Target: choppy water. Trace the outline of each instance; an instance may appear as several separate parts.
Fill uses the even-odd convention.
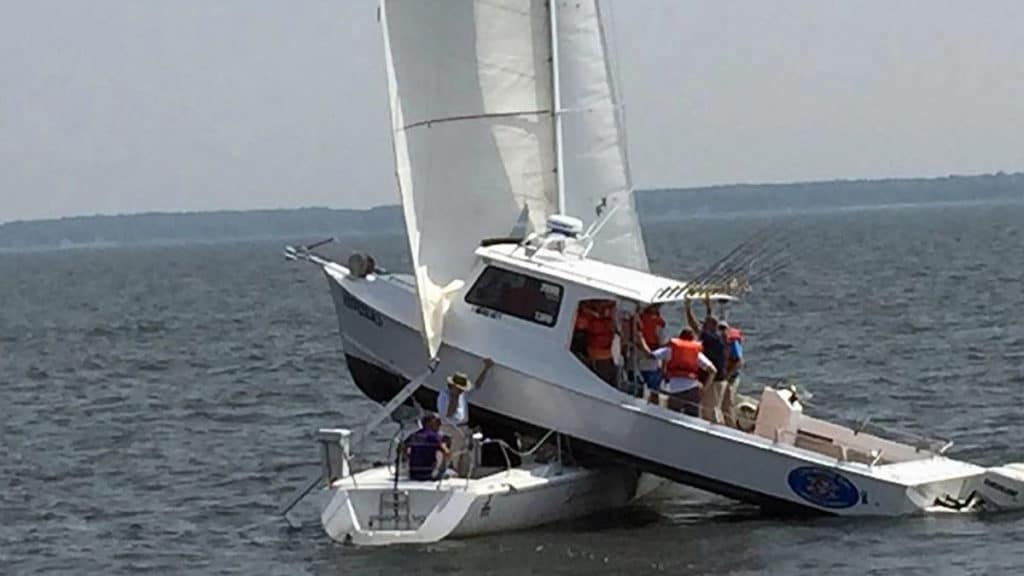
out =
[[[278,574],[521,574],[662,573],[711,574],[866,573],[977,574],[1020,573],[1024,567],[1023,516],[918,518],[902,520],[785,520],[761,517],[751,508],[689,490],[668,491],[650,506],[563,526],[416,548],[365,550],[332,544],[312,516],[296,531],[272,516],[278,504],[316,469],[315,427],[357,422],[371,405],[348,380],[325,282],[312,268],[285,264],[275,244],[237,244],[0,254],[0,570],[3,574],[120,572]],[[747,328],[750,370],[761,375],[792,375],[814,392],[821,410],[956,438],[955,455],[986,463],[1024,459],[1022,408],[1024,377],[1024,203],[910,207],[789,217],[797,261],[733,312],[732,319]],[[696,271],[768,221],[764,215],[656,223],[646,230],[655,269],[672,275]],[[387,236],[359,241],[384,263],[402,267],[401,242]]]

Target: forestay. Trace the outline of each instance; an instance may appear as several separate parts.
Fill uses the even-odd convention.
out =
[[[549,15],[545,0],[383,0],[381,6],[391,110],[396,171],[421,308],[422,332],[431,357],[437,355],[450,294],[463,284],[474,264],[474,249],[482,238],[510,235],[517,223],[526,223],[526,231],[541,230],[547,216],[556,211],[557,195],[554,174]]]
[[[565,182],[565,213],[581,218],[589,226],[597,217],[595,207],[604,204],[604,210],[616,210],[598,234],[590,256],[599,260],[644,271],[648,270],[648,262],[634,203],[623,125],[623,115],[615,89],[598,0],[556,0],[556,10],[561,118],[563,135],[563,166]]]

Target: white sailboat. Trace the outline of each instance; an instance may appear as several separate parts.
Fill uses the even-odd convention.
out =
[[[496,362],[487,385],[472,396],[471,418],[486,425],[549,429],[571,438],[583,452],[771,509],[844,515],[904,515],[940,510],[1018,508],[1024,479],[1019,467],[985,468],[946,457],[944,445],[900,443],[811,417],[787,390],[764,389],[749,432],[709,422],[645,402],[602,381],[569,350],[579,303],[596,300],[613,301],[620,313],[633,314],[646,305],[679,303],[691,296],[685,282],[649,274],[632,201],[620,113],[606,57],[600,14],[595,0],[463,0],[441,3],[389,0],[382,5],[397,173],[415,274],[410,276],[375,271],[358,257],[345,266],[305,252],[293,252],[321,266],[330,284],[349,368],[358,386],[372,398],[386,401],[436,358],[442,368],[427,377],[416,398],[428,405],[451,371],[476,372],[483,357]],[[588,220],[578,227],[560,215],[567,208]],[[593,203],[605,204],[604,220],[593,213]],[[529,236],[500,241],[518,229]]]
[[[472,466],[466,477],[445,477],[431,481],[412,480],[403,472],[400,459],[391,466],[377,466],[352,474],[349,469],[349,430],[320,430],[318,437],[323,447],[323,459],[327,484],[321,516],[322,525],[330,538],[339,542],[367,546],[432,543],[443,539],[483,535],[502,531],[519,530],[579,517],[625,505],[659,487],[663,481],[624,466],[588,468],[562,463],[559,443],[545,445],[543,440],[552,438],[551,432],[535,447],[558,450],[552,458],[550,449],[546,458],[537,458],[532,451],[516,466],[507,458],[504,466]],[[478,456],[481,448],[489,443],[479,433],[473,438],[471,451]]]

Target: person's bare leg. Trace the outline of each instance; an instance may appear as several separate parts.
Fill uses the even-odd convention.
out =
[[[714,410],[717,398],[712,384],[707,384],[700,390],[700,418],[714,422]]]
[[[727,426],[736,427],[737,424],[735,410],[735,399],[739,376],[734,376],[727,381],[722,397],[721,406],[724,422]]]
[[[709,421],[720,424],[723,422],[721,410],[720,408],[724,394],[725,381],[713,381],[702,390],[702,400],[701,405],[704,418]]]
[[[440,431],[451,439],[451,450],[450,462],[458,475],[464,477],[467,475],[468,460],[467,456],[464,452],[466,448],[466,440],[465,435],[461,429],[444,423]]]

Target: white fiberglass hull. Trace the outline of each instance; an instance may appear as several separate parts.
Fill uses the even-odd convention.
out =
[[[965,500],[985,473],[985,468],[936,455],[923,454],[910,461],[879,465],[803,448],[776,438],[762,437],[653,406],[605,385],[564,351],[555,351],[571,361],[559,366],[557,356],[545,357],[546,349],[526,350],[528,344],[500,333],[509,346],[491,346],[487,353],[469,351],[491,336],[469,339],[461,346],[458,336],[467,333],[466,323],[487,322],[466,313],[448,326],[457,337],[446,340],[440,351],[441,368],[428,381],[424,393],[428,399],[453,370],[476,374],[485,355],[496,361],[486,384],[471,396],[473,419],[507,419],[510,423],[556,430],[619,460],[666,478],[779,511],[814,512],[856,516],[899,516],[933,511],[938,500]],[[422,372],[427,360],[415,322],[416,307],[411,285],[400,279],[352,279],[342,266],[325,266],[335,303],[347,357],[404,379]],[[542,370],[562,370],[550,378],[535,375]],[[359,383],[364,390],[387,381]],[[520,357],[530,370],[521,369]]]
[[[368,546],[438,542],[443,539],[475,536],[504,531],[519,530],[570,519],[625,505],[639,495],[645,484],[636,473],[620,467],[603,470],[592,470],[548,464],[540,464],[500,471],[478,479],[452,479],[430,482],[399,480],[396,487],[391,470],[387,467],[373,468],[336,481],[328,491],[331,496],[320,517],[326,533],[336,541]]]

